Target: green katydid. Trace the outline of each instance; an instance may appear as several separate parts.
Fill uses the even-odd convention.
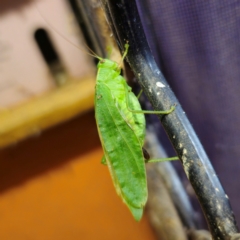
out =
[[[110,60],[97,57],[100,60],[98,64],[98,70],[96,82],[95,103],[95,117],[100,138],[104,153],[102,163],[107,165],[109,169],[116,191],[130,210],[136,221],[138,221],[142,218],[143,210],[147,200],[147,187],[145,165],[145,161],[142,148],[144,143],[145,133],[145,119],[144,114],[169,114],[175,109],[174,105],[170,110],[164,111],[143,111],[140,106],[138,99],[132,92],[125,79],[120,74],[120,69],[119,64]],[[154,160],[149,160],[148,162],[164,161],[169,160],[177,160],[178,156],[173,158]],[[124,59],[128,51],[129,44],[125,44],[125,51],[122,60]]]

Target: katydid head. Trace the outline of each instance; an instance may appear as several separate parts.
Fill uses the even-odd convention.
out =
[[[98,68],[106,68],[114,70],[120,73],[121,71],[121,67],[123,64],[123,62],[128,52],[129,46],[128,42],[124,45],[125,49],[120,63],[115,62],[108,59],[103,59],[95,55],[95,57],[99,59],[100,60],[98,64]]]
[[[120,73],[121,69],[119,66],[119,64],[111,60],[107,59],[100,59],[100,60],[97,66],[99,68],[104,68],[111,69],[117,71],[119,71]]]
[[[99,59],[100,60],[97,67],[100,68],[105,68],[114,70],[120,73],[121,71],[121,67],[123,64],[123,62],[128,52],[129,46],[129,44],[127,43],[124,45],[125,49],[120,63],[118,63],[114,61],[108,59],[104,59],[99,57],[95,55],[95,57]]]

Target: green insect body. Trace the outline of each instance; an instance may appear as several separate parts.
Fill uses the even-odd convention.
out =
[[[115,62],[107,59],[103,59],[98,57],[99,59],[95,91],[95,115],[98,131],[103,149],[104,153],[102,163],[108,166],[115,188],[118,194],[129,208],[136,221],[141,219],[143,213],[143,209],[146,203],[148,194],[147,190],[147,186],[145,165],[145,161],[142,149],[144,143],[146,123],[144,113],[153,114],[167,114],[172,112],[176,108],[174,107],[167,111],[143,111],[139,103],[138,99],[133,93],[127,84],[125,79],[120,74],[120,70],[119,65]],[[169,159],[151,160],[147,162],[156,162],[170,160],[178,160],[177,156]],[[126,49],[122,58],[126,56],[129,45],[125,44]]]
[[[143,207],[145,206],[147,199],[147,190],[146,175],[144,159],[142,148],[144,142],[145,132],[145,119],[143,114],[135,114],[130,111],[129,110],[126,103],[126,89],[128,90],[129,106],[135,110],[141,110],[139,102],[136,96],[131,92],[131,88],[127,85],[126,81],[120,74],[119,64],[108,59],[104,59],[99,61],[96,86],[95,101],[95,114],[98,130],[104,153],[104,158],[108,166],[116,190],[128,207],[137,221],[141,219],[143,212]]]

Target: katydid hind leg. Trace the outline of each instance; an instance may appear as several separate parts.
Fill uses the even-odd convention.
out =
[[[165,158],[155,159],[145,160],[145,163],[155,163],[159,162],[172,161],[179,160],[178,156],[174,157]]]
[[[173,112],[175,110],[176,106],[177,105],[170,106],[172,107],[168,110],[159,111],[143,110],[138,110],[130,109],[129,102],[129,93],[127,88],[127,84],[123,86],[125,86],[126,103],[128,110],[133,113],[144,114],[169,114]],[[142,93],[143,90],[142,89],[136,98],[139,98]]]
[[[165,158],[155,159],[150,159],[150,156],[147,150],[143,147],[142,148],[143,155],[144,157],[145,163],[150,163],[163,162],[168,161],[179,160],[178,156],[174,157]]]

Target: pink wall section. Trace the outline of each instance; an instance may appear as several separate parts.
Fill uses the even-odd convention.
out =
[[[81,35],[75,24],[73,16],[65,0],[37,0],[31,1],[25,0],[18,4],[14,3],[20,0],[12,0],[10,1],[0,1],[0,9],[3,9],[0,18],[0,104],[0,108],[6,108],[10,106],[18,104],[32,97],[43,93],[55,87],[53,78],[46,64],[43,59],[34,39],[34,32],[39,28],[44,28],[48,32],[59,55],[69,75],[74,78],[80,78],[87,75],[92,69],[91,61],[84,53],[85,48],[81,40]],[[72,43],[80,47],[80,49],[76,48]],[[61,36],[62,34],[66,39]]]

